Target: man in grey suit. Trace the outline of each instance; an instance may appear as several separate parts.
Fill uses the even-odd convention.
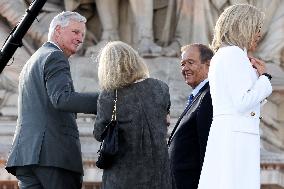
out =
[[[82,42],[85,34],[85,26],[86,18],[75,12],[62,12],[53,19],[50,25],[48,37],[48,41],[33,54],[22,69],[19,80],[18,119],[12,147],[8,158],[6,167],[7,171],[16,176],[19,181],[19,189],[79,189],[82,185],[82,177],[83,171],[81,151],[78,128],[76,122],[76,113],[96,113],[97,107],[96,108],[98,94],[77,93],[74,90],[68,58],[77,51],[78,47]]]

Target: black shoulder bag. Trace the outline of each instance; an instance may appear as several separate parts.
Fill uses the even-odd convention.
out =
[[[118,122],[116,118],[117,98],[117,90],[115,90],[115,95],[114,104],[111,121],[108,123],[100,137],[104,140],[101,143],[100,148],[98,152],[99,154],[98,159],[96,163],[96,166],[101,169],[107,169],[111,167],[113,165],[114,159],[118,152]]]

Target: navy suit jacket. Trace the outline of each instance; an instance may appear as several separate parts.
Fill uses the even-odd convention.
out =
[[[196,183],[198,184],[199,176],[201,172],[203,162],[206,149],[207,140],[212,120],[213,113],[212,102],[209,89],[209,83],[207,82],[200,90],[193,100],[192,104],[188,107],[187,107],[178,120],[170,136],[168,144],[169,146],[169,152],[172,170],[175,177],[179,171],[187,172],[191,175],[196,175],[192,177],[182,181],[183,182],[193,182],[195,186],[192,186],[192,188],[197,188]],[[175,180],[180,182],[179,178],[175,178]],[[177,184],[181,186],[181,183]]]

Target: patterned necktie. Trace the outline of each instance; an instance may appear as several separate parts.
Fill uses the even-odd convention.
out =
[[[194,98],[193,94],[192,94],[188,97],[188,101],[187,106],[191,105],[192,102]]]

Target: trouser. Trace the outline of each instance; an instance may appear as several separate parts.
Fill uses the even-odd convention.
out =
[[[30,166],[21,166],[16,168],[16,176],[18,180],[19,186],[20,189],[81,189],[82,185],[82,175],[78,173],[60,168],[39,166],[32,165]]]

